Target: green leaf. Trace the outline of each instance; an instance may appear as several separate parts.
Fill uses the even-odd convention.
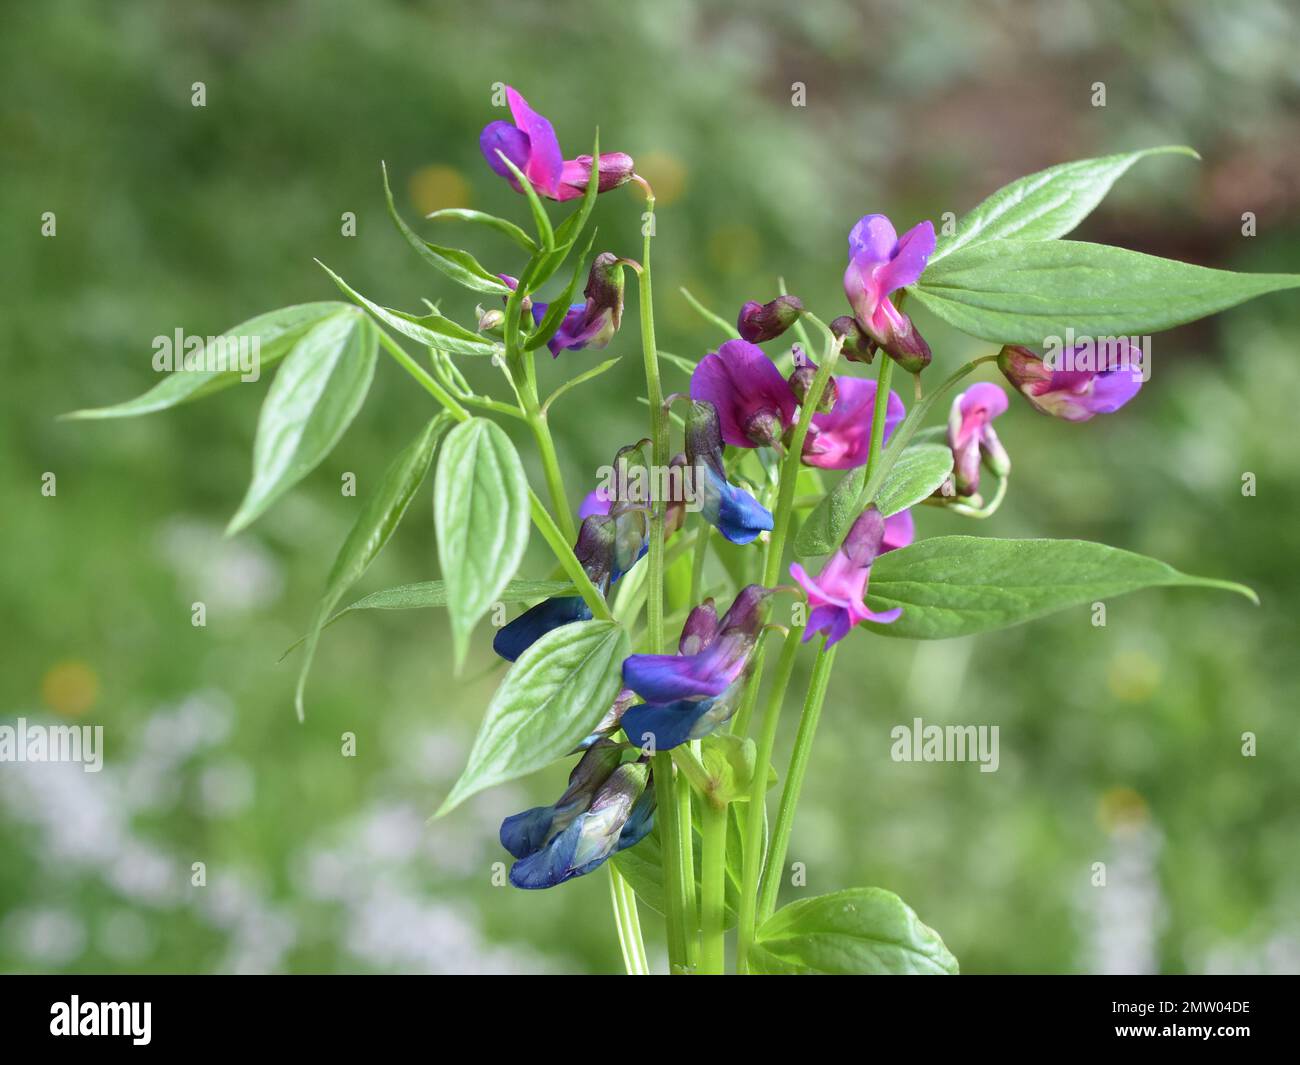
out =
[[[957,251],[928,268],[912,291],[928,309],[964,333],[990,341],[1042,347],[1048,337],[1064,338],[1067,330],[1092,338],[1144,335],[1189,322],[1270,292],[1300,287],[1300,274],[1244,274],[1207,268],[1104,245],[1058,240],[1054,241],[990,241]]]
[[[561,266],[581,235],[590,217],[598,192],[599,181],[590,181],[577,208],[554,231],[555,249],[549,253],[541,252],[529,263],[522,276],[520,284],[529,292],[533,292],[548,280]],[[598,132],[593,145],[592,159],[599,160],[599,137]]]
[[[282,364],[262,404],[254,447],[252,480],[243,501],[226,529],[227,536],[241,531],[324,459],[337,443],[365,401],[374,373],[377,348],[377,332],[369,319],[355,310],[343,309],[317,322],[297,343]]]
[[[480,356],[491,356],[501,350],[500,345],[489,341],[435,312],[421,317],[383,307],[374,303],[354,290],[340,277],[317,259],[321,267],[350,299],[368,311],[377,319],[401,334],[419,343],[450,353]]]
[[[447,592],[445,581],[435,580],[407,584],[374,592],[354,602],[331,616],[321,630],[331,626],[353,611],[377,609],[382,610],[396,610],[438,608],[447,606]],[[502,603],[530,603],[558,596],[572,596],[578,594],[574,585],[567,581],[552,581],[519,579],[511,581],[495,600]],[[305,635],[289,646],[281,656],[281,660],[309,638]]]
[[[864,465],[848,471],[816,505],[805,519],[795,538],[793,549],[796,556],[807,557],[827,554],[837,548],[852,522],[861,511],[858,502],[865,482],[866,472]]]
[[[955,251],[993,240],[1048,240],[1062,236],[1074,229],[1097,205],[1115,182],[1138,161],[1151,155],[1178,154],[1200,158],[1193,149],[1183,146],[1163,146],[1150,149],[1064,163],[1023,177],[997,191],[962,218],[951,236],[941,236],[929,261],[931,266]]]
[[[776,912],[758,930],[749,960],[754,973],[773,975],[957,975],[959,965],[936,932],[921,922],[915,913],[895,894],[878,888],[855,888],[797,901]]]
[[[569,378],[554,390],[542,405],[542,411],[544,415],[554,403],[558,399],[572,389],[606,372],[622,360],[620,356],[605,361],[590,369],[574,377]]]
[[[390,464],[374,492],[367,499],[337,555],[307,636],[307,645],[295,692],[295,705],[300,721],[304,718],[304,692],[320,633],[330,613],[343,595],[362,575],[390,539],[431,465],[438,440],[447,427],[450,416],[444,413],[434,417],[416,438]]]
[[[1180,586],[1211,588],[1235,592],[1257,603],[1256,594],[1246,586],[1227,581],[1186,575],[1157,560],[1112,547],[1086,541],[1037,539],[1009,540],[963,536],[947,536],[921,540],[908,547],[886,553],[876,560],[871,573],[868,604],[874,611],[902,607],[903,615],[892,624],[863,623],[874,631],[897,638],[936,639],[969,635],[1015,625],[1076,605],[1104,600],[1149,587]]]
[[[478,417],[458,424],[446,437],[439,458],[433,498],[439,560],[446,585],[456,668],[463,664],[472,628],[509,583],[519,565],[528,542],[530,515],[529,487],[518,454],[506,433],[494,423]]]
[[[497,154],[514,176],[522,192],[528,200],[539,242],[543,250],[548,253],[556,250],[555,234],[545,208],[532,184],[519,169],[501,150],[497,148]]]
[[[386,164],[381,163],[384,190],[388,212],[400,233],[421,257],[455,282],[472,290],[501,295],[509,293],[509,288],[501,280],[488,271],[469,253],[458,249],[442,247],[425,241],[407,226],[396,210],[388,179]]]
[[[953,467],[952,451],[946,444],[924,443],[906,448],[885,477],[875,501],[882,515],[887,517],[913,506],[932,495],[946,480]]]
[[[539,250],[536,242],[521,228],[508,220],[482,212],[470,209],[454,208],[447,208],[432,212],[425,217],[429,220],[458,220],[480,225],[493,229],[507,236],[522,248],[531,254]]]
[[[207,338],[203,359],[216,359],[226,344],[246,338],[250,348],[255,337],[258,345],[258,367],[259,373],[283,358],[310,329],[323,318],[347,309],[347,305],[339,302],[317,302],[286,307],[257,316],[229,330],[219,338]],[[62,415],[63,419],[103,419],[138,416],[163,410],[213,394],[240,382],[242,378],[240,369],[170,371],[158,384],[136,398],[108,407],[79,410]]]
[[[657,818],[656,827],[638,844],[615,855],[613,860],[618,870],[629,882],[642,902],[657,913],[664,914],[666,905],[663,884],[662,849]],[[724,884],[724,928],[731,929],[737,924],[743,881],[744,825],[746,806],[730,805],[728,811],[726,858]],[[692,803],[693,821],[692,839],[696,885],[697,921],[699,914],[699,903],[702,898],[702,840],[699,817],[699,801]]]
[[[749,801],[752,778],[756,767],[757,749],[754,740],[729,733],[715,733],[701,740],[701,760],[710,779],[709,795],[715,802],[725,804]]]
[[[626,631],[614,622],[595,620],[567,624],[546,634],[523,653],[506,676],[491,702],[469,755],[468,765],[435,816],[442,816],[479,791],[533,772],[572,752],[610,708],[621,685],[621,664],[631,649]]]

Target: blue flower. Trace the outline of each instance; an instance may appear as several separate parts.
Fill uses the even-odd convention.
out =
[[[717,409],[710,402],[694,401],[687,419],[685,439],[687,463],[696,470],[698,500],[703,517],[730,541],[737,544],[751,543],[761,532],[773,529],[773,515],[751,495],[728,481],[723,460],[723,442]]]
[[[505,819],[500,830],[501,844],[517,859],[508,875],[513,886],[528,889],[549,888],[598,868],[608,857],[639,842],[652,830],[655,805],[650,768],[644,760],[621,764],[624,746],[602,738],[585,753],[571,775],[568,788],[555,805],[529,810]]]

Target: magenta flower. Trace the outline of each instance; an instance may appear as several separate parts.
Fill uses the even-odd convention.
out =
[[[1087,421],[1097,414],[1114,413],[1137,394],[1142,384],[1142,358],[1125,340],[1117,340],[1101,346],[1105,349],[1100,352],[1090,344],[1064,350],[1059,357],[1060,368],[1049,367],[1040,356],[1021,346],[1005,346],[999,354],[998,365],[1006,377],[1040,412],[1072,422]]]
[[[998,476],[1005,477],[1010,470],[1010,461],[991,424],[994,419],[1006,411],[1008,402],[1005,392],[994,383],[980,382],[954,398],[950,413],[948,429],[948,442],[954,457],[953,482],[959,495],[971,496],[978,490],[981,460]]]
[[[694,369],[689,392],[693,400],[711,403],[717,411],[724,443],[734,446],[748,448],[774,445],[796,420],[797,402],[787,382],[775,365],[758,347],[744,340],[731,340],[722,344],[716,353],[707,354]]]
[[[885,519],[885,524],[880,554],[908,546],[914,541],[915,535],[914,521],[910,509],[893,514]]]
[[[874,381],[851,377],[838,377],[836,381],[836,402],[829,413],[813,415],[803,450],[803,463],[825,469],[851,469],[862,465],[867,461],[877,386]],[[884,440],[888,439],[905,414],[904,406],[897,394],[891,391],[887,404]]]
[[[564,161],[553,126],[545,117],[532,110],[525,99],[510,86],[505,91],[514,122],[500,120],[489,123],[480,134],[480,147],[490,167],[508,180],[517,191],[522,191],[517,180],[498,155],[498,150],[522,172],[538,194],[561,202],[582,196],[591,180],[592,158],[589,154]],[[598,163],[598,192],[605,192],[629,181],[635,172],[632,157],[623,153],[602,153]]]
[[[907,315],[898,310],[889,298],[892,293],[918,280],[935,248],[934,228],[928,220],[918,224],[900,238],[888,218],[882,214],[866,215],[855,225],[849,236],[849,263],[844,275],[845,290],[860,328],[902,366],[911,372],[920,371],[930,362],[931,351]]]
[[[827,632],[826,643],[828,647],[839,641],[855,626],[865,620],[883,624],[895,621],[902,613],[901,607],[878,613],[866,608],[865,599],[871,566],[884,547],[887,524],[873,505],[862,513],[851,528],[844,541],[828,561],[816,579],[811,578],[799,563],[791,564],[790,573],[807,594],[810,610],[803,639],[806,643],[818,630]]]

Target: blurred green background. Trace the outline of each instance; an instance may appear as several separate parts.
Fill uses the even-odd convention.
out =
[[[538,894],[491,886],[500,817],[559,794],[567,766],[483,795],[436,824],[424,823],[455,778],[495,680],[485,624],[464,681],[452,681],[446,626],[430,612],[353,617],[324,637],[301,726],[291,710],[295,663],[275,660],[306,625],[330,562],[360,503],[338,491],[347,471],[365,488],[429,415],[428,399],[385,359],[366,406],[335,453],[248,533],[220,536],[245,487],[263,381],[160,416],[116,423],[57,423],[61,411],[116,402],[152,386],[151,338],[174,331],[214,334],[265,309],[337,296],[314,256],[382,303],[414,310],[424,296],[471,322],[474,302],[412,256],[384,215],[378,161],[386,160],[405,216],[466,205],[526,220],[526,206],[484,164],[476,146],[495,82],[511,82],[554,121],[569,156],[585,150],[598,123],[604,149],[629,151],[660,192],[655,285],[662,347],[697,358],[719,339],[678,294],[683,284],[729,318],[744,299],[774,296],[778,274],[825,319],[841,313],[846,232],[862,213],[883,211],[902,227],[966,209],[1010,178],[1062,160],[1163,143],[1191,143],[1205,158],[1144,161],[1081,229],[1081,236],[1225,268],[1300,270],[1299,12],[1289,3],[816,3],[369,2],[52,2],[8,7],[0,40],[0,112],[5,542],[0,594],[0,718],[103,724],[106,769],[0,764],[0,969],[22,971],[618,971],[603,874]],[[807,864],[807,893],[872,883],[896,891],[944,936],[966,972],[1296,971],[1300,966],[1295,626],[1300,520],[1294,477],[1300,307],[1281,294],[1155,339],[1153,379],[1122,415],[1066,426],[1016,403],[998,427],[1016,465],[1010,501],[981,534],[1088,537],[1157,556],[1186,571],[1252,583],[1263,606],[1195,590],[1152,592],[1112,602],[1104,629],[1082,607],[1033,626],[969,640],[917,646],[861,636],[835,675],[789,857]],[[645,432],[635,328],[625,328],[605,353],[571,353],[543,369],[545,386],[613,354],[630,358],[557,408],[556,430],[575,506],[597,465]],[[891,762],[889,729],[914,718],[1001,726],[1001,770]],[[427,490],[357,593],[437,575]],[[599,200],[600,246],[638,256],[639,196],[622,190]],[[984,349],[920,317],[941,373]],[[519,272],[513,245],[447,229],[493,270]],[[921,534],[973,531],[955,517],[925,510]],[[662,954],[659,920],[644,914],[652,952]],[[534,543],[526,572],[545,575],[545,553]],[[357,757],[340,757],[342,732],[356,733]],[[342,212],[357,213],[358,235],[341,236]],[[207,604],[207,627],[190,625],[193,602]],[[1256,757],[1241,756],[1244,731],[1259,737]],[[1090,883],[1097,861],[1108,863],[1108,887]],[[206,863],[207,887],[189,885],[196,861]],[[45,211],[57,215],[57,237],[40,235]],[[40,494],[43,473],[57,474],[57,496]],[[783,759],[797,713],[786,712]]]

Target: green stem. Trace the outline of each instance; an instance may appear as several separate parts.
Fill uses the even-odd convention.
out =
[[[792,825],[837,648],[827,648],[824,643],[820,648],[806,696],[793,751],[782,793],[771,845],[763,873],[756,920],[759,925],[773,913],[781,882]]]
[[[778,500],[773,519],[774,525],[768,544],[763,584],[769,587],[775,586],[779,580],[784,547],[792,516],[796,485],[801,466],[803,445],[814,413],[840,354],[842,339],[836,338],[828,342],[822,361],[801,407],[800,417],[786,447],[786,453],[781,466]]]
[[[699,945],[697,921],[698,909],[694,860],[691,783],[679,769],[675,782],[679,846],[684,894],[682,902],[683,924],[683,933],[685,940],[685,958],[688,969],[695,970],[699,960]],[[686,747],[678,747],[678,751],[691,750]],[[697,740],[692,746],[698,746]]]
[[[380,344],[387,350],[400,365],[458,421],[468,420],[471,416],[469,412],[414,359],[381,328],[376,326]]]
[[[525,393],[525,418],[536,441],[554,511],[559,525],[569,542],[576,541],[577,532],[569,504],[554,442],[546,418],[537,408],[535,396],[530,391]]]
[[[755,935],[759,879],[763,864],[764,828],[767,781],[767,768],[770,764],[782,706],[803,632],[803,627],[793,627],[787,634],[778,663],[772,687],[765,707],[758,739],[754,778],[751,784],[744,828],[743,872],[738,923],[737,958],[737,972],[744,975],[748,970],[748,956]]]
[[[612,614],[604,597],[595,586],[576,557],[571,546],[571,537],[566,537],[556,524],[544,504],[530,487],[530,511],[533,522],[546,541],[567,577],[571,580],[597,620],[613,620]]]
[[[883,441],[888,408],[888,401],[894,363],[893,359],[881,352],[879,356],[880,362],[872,420],[869,451],[865,474],[866,483],[871,483],[873,473],[879,462]]]
[[[607,862],[610,878],[611,900],[625,968],[628,975],[649,975],[649,968],[641,933],[635,893],[620,873],[613,862]]]
[[[725,805],[719,808],[708,802],[701,804],[702,841],[702,887],[700,969],[701,973],[714,975],[723,974],[725,963],[724,916],[727,811]]]
[[[689,940],[684,921],[684,895],[679,819],[675,814],[677,803],[671,752],[663,751],[655,754],[652,759],[656,800],[659,813],[656,819],[660,838],[666,900],[665,909],[666,935],[671,973],[688,972]],[[628,737],[634,742],[638,742],[637,737]]]

